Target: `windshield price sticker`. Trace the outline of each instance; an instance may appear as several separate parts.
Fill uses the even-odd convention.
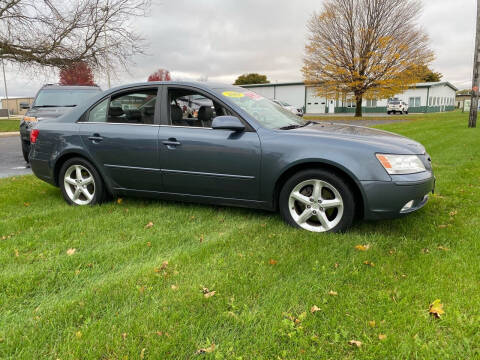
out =
[[[223,96],[235,98],[241,98],[245,96],[244,93],[233,91],[226,91],[222,93]]]

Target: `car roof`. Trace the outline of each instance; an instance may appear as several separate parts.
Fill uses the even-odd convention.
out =
[[[210,89],[210,90],[231,88],[234,89],[240,89],[245,90],[242,88],[229,84],[214,82],[208,82],[186,81],[155,81],[151,82],[143,82],[133,83],[122,85],[110,89],[107,91],[111,92],[134,87],[162,85],[166,85],[191,86],[196,87],[202,89]]]
[[[42,86],[42,89],[56,89],[73,90],[77,89],[77,90],[81,89],[90,90],[97,90],[101,91],[101,89],[100,87],[96,85],[92,86],[66,85],[50,84],[45,84],[47,85]]]

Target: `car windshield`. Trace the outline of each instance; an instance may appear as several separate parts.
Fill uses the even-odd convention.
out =
[[[253,117],[264,127],[272,129],[291,128],[304,126],[305,122],[301,120],[298,116],[283,108],[274,102],[254,92],[248,90],[238,89],[233,90],[229,89],[221,89],[219,91],[222,96],[228,99],[237,105],[243,110]]]
[[[95,95],[102,91],[98,88],[86,89],[63,89],[58,88],[54,89],[44,89],[39,92],[32,107],[53,107],[72,106],[76,106]]]

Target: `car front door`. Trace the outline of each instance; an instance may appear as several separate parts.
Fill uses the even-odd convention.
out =
[[[259,138],[256,132],[248,127],[246,131],[238,133],[228,130],[216,130],[211,128],[211,122],[216,115],[232,115],[231,111],[216,99],[196,89],[175,87],[169,86],[168,90],[164,92],[164,110],[161,115],[167,118],[166,125],[162,125],[159,130],[159,150],[163,181],[165,191],[171,193],[244,200],[258,200],[259,194],[259,182],[261,151]],[[193,117],[178,105],[182,101],[191,101],[195,110]]]
[[[106,174],[111,180],[114,188],[120,190],[143,191],[162,191],[161,173],[158,167],[158,129],[159,95],[160,91],[158,87],[144,87],[116,93],[96,104],[79,124],[79,132],[84,144],[92,157],[103,169]]]

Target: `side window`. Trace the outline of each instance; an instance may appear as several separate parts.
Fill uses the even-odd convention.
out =
[[[107,99],[103,101],[98,104],[93,108],[90,110],[87,122],[106,122],[106,118],[108,102],[108,97]]]
[[[108,109],[107,118],[107,122],[116,123],[141,124],[154,124],[154,119],[155,107],[157,95],[157,89],[146,89],[144,90],[139,90],[112,96]]]
[[[228,109],[226,109],[217,102],[206,96],[193,90],[170,87],[168,91],[169,111],[170,124],[176,126],[203,127],[210,128],[212,124],[212,120],[217,116],[225,115],[229,115]]]

